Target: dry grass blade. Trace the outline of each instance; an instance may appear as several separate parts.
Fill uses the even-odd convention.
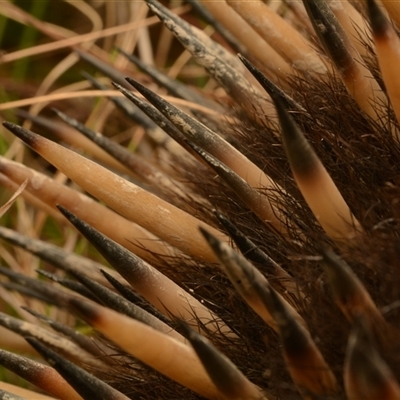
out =
[[[20,194],[24,191],[27,185],[27,181],[26,179],[14,194],[5,204],[0,207],[0,218],[5,214],[16,200]]]

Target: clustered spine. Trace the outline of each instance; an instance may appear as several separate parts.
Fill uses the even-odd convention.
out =
[[[0,325],[20,335],[49,365],[1,349],[0,363],[57,399],[193,398],[226,399],[400,399],[400,368],[398,324],[399,270],[399,118],[400,112],[398,80],[400,7],[396,2],[303,0],[303,5],[282,0],[280,13],[261,1],[189,2],[239,53],[238,57],[156,0],[144,0],[150,10],[224,91],[218,97],[176,81],[122,49],[118,51],[173,96],[171,103],[142,83],[149,79],[139,72],[128,78],[109,63],[79,47],[72,48],[81,60],[111,78],[114,90],[110,99],[129,119],[144,127],[147,137],[134,153],[58,110],[53,110],[63,121],[93,141],[85,147],[97,162],[12,122],[4,121],[3,125],[49,163],[41,172],[5,157],[0,157],[0,182],[63,225],[67,219],[114,269],[5,227],[0,227],[0,238],[26,250],[52,265],[52,272],[39,270],[46,280],[23,274],[11,266],[0,268],[2,288],[62,309],[86,322],[94,329],[90,337],[29,308],[23,308],[53,330],[0,312]],[[0,386],[1,395],[32,399],[49,397],[5,384]],[[83,190],[51,179],[48,165],[55,167]],[[109,91],[102,81],[86,73],[85,77],[97,90]],[[39,125],[46,120],[19,113]],[[53,118],[47,126],[58,130]]]

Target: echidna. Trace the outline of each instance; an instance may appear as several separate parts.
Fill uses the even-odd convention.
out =
[[[155,0],[96,4],[67,1],[88,17],[96,31],[75,36],[68,30],[41,21],[10,2],[0,5],[2,15],[33,26],[73,52],[52,71],[57,77],[80,58],[80,65],[95,72],[70,90],[94,87],[96,95],[109,98],[122,113],[101,100],[84,126],[90,102],[87,91],[70,96],[84,98],[51,104],[63,109],[15,113],[27,126],[3,121],[2,142],[10,143],[9,130],[35,151],[27,153],[16,140],[0,159],[0,183],[18,195],[18,214],[4,205],[1,238],[1,325],[24,338],[29,345],[1,331],[0,363],[53,397],[9,383],[0,384],[0,398],[21,399],[307,399],[400,400],[400,301],[400,208],[400,84],[396,74],[400,64],[400,3],[393,1],[307,0],[299,1],[190,1],[183,5],[163,5]],[[101,30],[101,13],[107,23],[118,17],[109,10],[130,10],[132,17],[123,25]],[[117,40],[118,50],[110,49],[110,40],[93,45],[88,42],[132,28],[134,32]],[[55,132],[61,145],[27,129],[33,123],[35,132]],[[49,73],[37,95],[45,94],[54,81]],[[3,53],[0,64],[18,59],[18,53]],[[9,244],[31,252],[42,260],[39,274],[37,261]],[[102,256],[78,238],[78,230]],[[118,65],[113,66],[105,50],[112,51]],[[12,108],[16,103],[4,103],[0,110]],[[58,247],[54,236],[49,230],[59,231]],[[45,43],[36,52],[47,50]],[[104,136],[96,131],[104,126]]]

